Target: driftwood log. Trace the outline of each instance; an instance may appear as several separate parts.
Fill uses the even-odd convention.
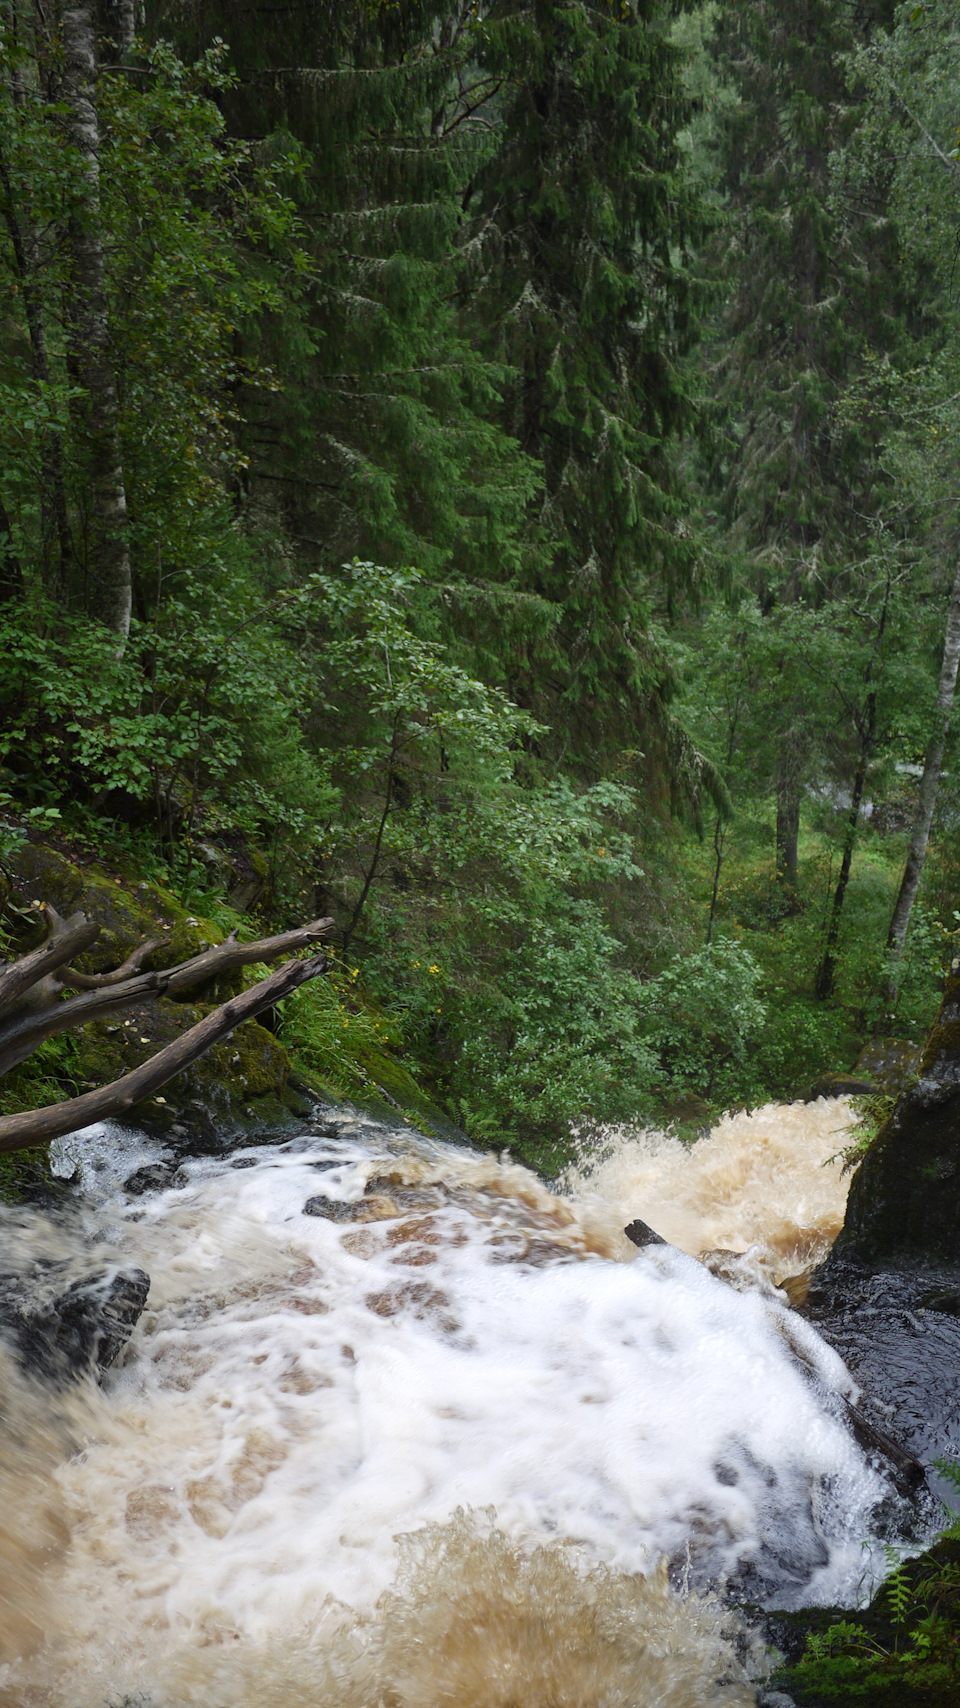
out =
[[[244,965],[268,961],[315,946],[332,929],[333,921],[325,917],[288,932],[241,945],[233,932],[223,943],[165,971],[143,973],[138,969],[161,942],[147,939],[114,971],[96,975],[76,973],[68,962],[96,942],[100,929],[78,914],[65,921],[49,906],[45,907],[49,938],[40,948],[0,968],[0,1075],[24,1061],[45,1039],[128,1007],[145,996],[176,995]],[[0,1118],[0,1152],[40,1145],[91,1123],[121,1114],[158,1090],[246,1020],[260,1014],[327,969],[327,958],[322,952],[307,959],[293,959],[251,989],[227,1001],[131,1073],[99,1089],[47,1107]],[[66,989],[79,990],[79,995],[63,998]]]

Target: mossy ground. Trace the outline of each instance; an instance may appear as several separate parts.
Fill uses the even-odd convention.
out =
[[[838,837],[843,817],[821,802],[804,806],[799,844],[798,885],[793,893],[776,880],[773,812],[744,813],[728,827],[714,931],[744,944],[762,969],[761,995],[768,1006],[769,1020],[755,1051],[758,1073],[771,1097],[795,1097],[823,1073],[850,1071],[867,1040],[879,1033],[895,1034],[900,1040],[924,1040],[938,1008],[944,965],[956,948],[956,874],[943,851],[932,847],[914,917],[896,1013],[891,1016],[882,997],[883,950],[906,856],[906,832],[878,830],[865,821],[857,843],[842,917],[835,991],[827,1001],[817,1000],[812,989],[824,942],[839,866]],[[690,835],[678,846],[686,919],[701,919],[705,937],[714,869],[713,844]]]
[[[896,1567],[865,1610],[811,1609],[777,1617],[789,1642],[791,1633],[805,1638],[804,1650],[776,1672],[771,1683],[791,1696],[798,1708],[838,1708],[846,1702],[866,1708],[956,1708],[960,1700],[960,1541],[951,1530],[929,1552]]]

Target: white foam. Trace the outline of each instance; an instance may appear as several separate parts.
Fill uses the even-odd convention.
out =
[[[449,1148],[360,1130],[346,1143],[306,1138],[289,1147],[187,1165],[185,1183],[135,1205],[125,1224],[116,1200],[105,1211],[124,1252],[152,1273],[151,1297],[125,1368],[107,1379],[114,1431],[60,1471],[74,1539],[56,1589],[74,1631],[74,1662],[109,1643],[128,1651],[166,1631],[179,1642],[268,1641],[315,1620],[327,1597],[369,1611],[394,1579],[397,1534],[449,1521],[456,1509],[491,1510],[512,1545],[565,1543],[619,1573],[652,1572],[665,1555],[697,1583],[745,1569],[757,1591],[781,1602],[853,1599],[880,1484],[838,1418],[837,1396],[851,1389],[843,1365],[805,1324],[790,1344],[783,1305],[760,1292],[736,1293],[678,1250],[653,1246],[624,1263],[596,1253],[577,1215],[522,1169]],[[382,1186],[365,1225],[350,1225],[302,1213],[310,1196],[357,1202],[369,1176],[390,1168],[408,1184]]]

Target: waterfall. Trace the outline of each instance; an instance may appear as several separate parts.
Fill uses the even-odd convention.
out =
[[[885,1568],[874,1517],[887,1486],[850,1437],[842,1416],[854,1384],[838,1356],[786,1307],[772,1280],[824,1250],[842,1215],[845,1106],[824,1103],[731,1118],[692,1152],[664,1136],[606,1130],[554,1192],[522,1166],[344,1113],[282,1144],[164,1165],[159,1146],[115,1128],[90,1129],[59,1152],[83,1171],[74,1218],[59,1226],[35,1212],[6,1210],[12,1264],[42,1257],[139,1265],[152,1277],[147,1306],[121,1363],[102,1380],[55,1393],[8,1370],[3,1460],[0,1540],[10,1592],[0,1612],[0,1701],[22,1708],[207,1708],[475,1704],[477,1708],[688,1708],[753,1702],[762,1660],[716,1593],[725,1587],[772,1606],[855,1600]],[[753,1246],[731,1286],[695,1259],[701,1248]],[[621,1231],[637,1215],[676,1242],[635,1249]],[[152,1190],[125,1193],[122,1182],[146,1163]]]

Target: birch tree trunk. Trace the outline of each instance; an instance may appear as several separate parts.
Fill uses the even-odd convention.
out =
[[[92,583],[89,610],[120,637],[121,649],[129,632],[131,609],[131,566],[126,530],[127,507],[119,434],[119,410],[106,298],[100,204],[99,127],[96,105],[97,64],[93,8],[86,4],[65,7],[62,24],[63,70],[61,97],[66,109],[66,129],[80,160],[79,193],[68,225],[74,290],[74,310],[71,336],[74,368],[86,395],[83,405],[89,461],[93,532]]]
[[[887,944],[889,958],[886,991],[891,1002],[895,1002],[899,985],[899,973],[908,927],[924,864],[937,797],[944,751],[950,724],[960,661],[960,564],[958,564],[951,591],[933,730],[926,754],[907,861],[889,929]]]

